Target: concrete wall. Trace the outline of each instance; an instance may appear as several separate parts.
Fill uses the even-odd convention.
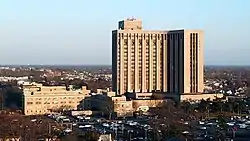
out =
[[[151,107],[155,107],[164,101],[162,100],[133,100],[133,107],[134,111],[138,111],[141,105],[142,107],[145,106]]]

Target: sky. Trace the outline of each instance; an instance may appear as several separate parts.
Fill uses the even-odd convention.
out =
[[[117,29],[118,21],[131,17],[135,17],[142,20],[144,29],[164,30],[177,29],[199,29],[204,30],[205,36],[205,65],[250,65],[250,40],[249,36],[250,30],[250,1],[246,0],[0,0],[0,64],[39,64],[60,65],[64,64],[75,65],[107,65],[111,64],[111,30]]]

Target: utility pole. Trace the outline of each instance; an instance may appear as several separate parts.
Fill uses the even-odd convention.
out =
[[[0,110],[2,110],[4,106],[4,100],[5,102],[4,97],[3,95],[5,94],[1,93],[0,92],[1,98],[0,100],[1,104]]]
[[[115,129],[115,135],[117,141],[117,133],[118,135],[117,130],[117,122],[116,120]]]
[[[232,131],[232,139],[236,138],[235,137],[235,130],[237,129],[233,128],[231,129]]]
[[[49,122],[48,127],[49,125],[48,130],[49,136],[51,136],[51,124]]]
[[[241,104],[237,103],[238,107],[238,115],[240,115],[240,105]]]
[[[124,124],[122,124],[122,136],[124,133]]]
[[[147,141],[147,129],[145,129],[145,141]]]
[[[131,141],[131,131],[130,130],[128,131],[129,135],[129,141]]]

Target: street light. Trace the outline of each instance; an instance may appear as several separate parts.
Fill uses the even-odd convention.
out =
[[[128,130],[129,136],[129,141],[131,141],[131,135],[132,131],[130,130]]]

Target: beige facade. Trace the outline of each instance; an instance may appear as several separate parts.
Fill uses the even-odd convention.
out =
[[[169,87],[168,92],[175,93],[203,93],[204,85],[204,67],[203,69],[204,63],[204,57],[203,52],[204,44],[203,46],[204,41],[203,32],[198,30],[175,30],[173,31],[169,31],[167,37],[167,46],[169,54],[168,57],[169,67],[168,65],[169,70],[168,73],[169,78],[168,89]]]
[[[23,111],[25,115],[34,115],[45,114],[57,109],[61,108],[65,107],[63,108],[77,109],[77,105],[78,107],[80,103],[85,97],[86,94],[87,96],[90,92],[84,85],[81,90],[78,90],[68,89],[64,86],[43,86],[42,84],[32,83],[23,86]]]
[[[112,74],[112,86],[113,90],[117,92],[118,95],[127,92],[151,92],[156,90],[163,91],[167,91],[166,76],[166,71],[163,69],[166,68],[166,61],[164,61],[166,58],[166,45],[167,31],[150,31],[142,30],[142,21],[134,19],[127,19],[119,22],[118,29],[112,32]]]
[[[205,100],[210,99],[212,101],[216,99],[217,98],[223,98],[224,94],[218,93],[219,94],[213,93],[209,94],[209,93],[207,94],[185,94],[181,95],[181,101],[199,101],[203,99]]]
[[[126,101],[126,97],[124,96],[120,97],[112,97],[112,98],[114,105],[114,111],[117,115],[117,117],[132,116],[134,111],[133,106],[133,102],[131,101]]]
[[[101,134],[98,140],[99,141],[112,141],[112,137],[111,134]]]
[[[135,111],[139,111],[146,107],[148,108],[155,107],[159,106],[163,101],[164,100],[155,100],[153,99],[149,100],[151,99],[147,100],[141,100],[135,99],[137,100],[133,100],[133,108]]]
[[[146,111],[142,109],[149,109],[149,108],[158,106],[159,104],[163,102],[163,100],[145,99],[136,99],[128,101],[127,101],[125,96],[120,96],[122,97],[112,97],[112,101],[114,102],[114,112],[118,114],[117,115],[118,117],[131,116],[132,116],[134,112],[141,111]]]
[[[223,98],[224,94],[218,93],[187,93],[183,94],[182,92],[182,94],[170,93],[166,93],[162,92],[164,93],[153,93],[154,97],[155,98],[160,100],[161,99],[171,99],[178,102],[187,101],[199,102],[199,101],[203,99],[204,100],[210,99],[212,101],[218,98]]]
[[[134,96],[135,94],[135,98],[133,99],[151,99],[153,95],[153,93],[135,93]]]
[[[203,93],[204,85],[204,67],[203,69],[204,62],[203,55],[204,41],[203,32],[198,30],[180,30],[158,31],[150,31],[142,30],[142,20],[130,19],[119,21],[118,30],[112,31],[112,85],[113,91],[116,91],[118,95],[128,92],[144,93],[157,91],[162,92],[166,92],[182,94],[189,93]]]
[[[107,96],[110,97],[116,96],[116,94],[113,90],[112,92],[111,89],[107,88],[109,89],[97,89],[97,93],[96,91],[97,94],[102,94]]]
[[[148,110],[151,107],[155,107],[164,101],[162,99],[158,100],[150,99],[141,99],[127,100],[125,96],[107,97],[109,96],[103,95],[93,95],[93,96],[85,98],[84,102],[84,106],[85,110],[95,110],[95,112],[97,112],[105,114],[110,114],[110,112],[115,113],[116,113],[117,117],[122,117],[133,116],[133,113],[139,111],[143,109],[145,109],[146,106]],[[107,112],[109,113],[104,113]],[[107,109],[108,107],[108,111]]]

